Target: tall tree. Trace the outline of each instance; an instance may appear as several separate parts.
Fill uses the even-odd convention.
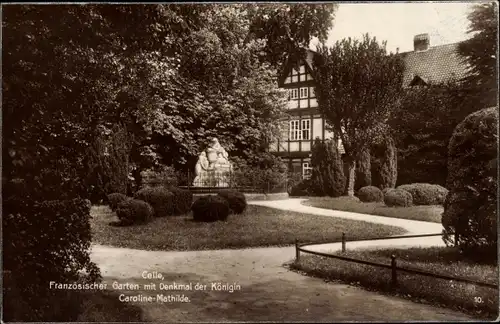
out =
[[[333,197],[337,197],[341,196],[345,189],[346,183],[346,179],[344,175],[344,170],[341,155],[339,151],[337,139],[325,141],[325,158],[320,168],[323,175],[325,189],[324,190],[326,195]]]
[[[372,159],[373,163],[371,167],[372,173],[372,184],[382,190],[388,188],[394,188],[399,177],[397,150],[392,134],[389,133],[384,136],[377,137],[372,146]],[[414,182],[422,181],[421,179]],[[402,182],[403,184],[409,182]]]
[[[355,188],[354,186],[355,191],[356,191],[365,186],[369,186],[372,184],[371,163],[370,146],[366,146],[362,148],[361,152],[358,156],[356,163]]]
[[[465,106],[472,105],[479,109],[496,105],[498,98],[498,13],[498,2],[483,3],[476,4],[468,17],[470,24],[468,32],[473,35],[471,38],[461,43],[459,47],[459,53],[464,56],[470,67],[468,75],[463,81],[464,88],[470,89],[471,93],[465,97]]]
[[[312,192],[317,196],[325,196],[325,182],[323,168],[326,158],[326,146],[324,142],[320,138],[316,138],[313,146],[311,152],[311,159],[312,169],[311,180],[310,184]]]
[[[316,83],[316,93],[320,110],[327,122],[341,139],[345,149],[345,157],[348,168],[345,194],[353,195],[354,191],[355,161],[372,138],[380,132],[380,128],[386,123],[390,115],[398,105],[400,97],[404,66],[400,57],[392,53],[388,54],[386,48],[386,42],[379,44],[375,38],[371,38],[366,33],[361,41],[349,38],[338,41],[330,48],[323,45],[318,48],[318,54],[314,58],[314,68]]]

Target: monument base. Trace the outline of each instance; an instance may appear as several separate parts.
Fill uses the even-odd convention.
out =
[[[198,187],[229,187],[231,180],[231,173],[229,167],[228,170],[218,171],[214,171],[216,170],[202,172],[195,178],[193,182],[193,186]]]

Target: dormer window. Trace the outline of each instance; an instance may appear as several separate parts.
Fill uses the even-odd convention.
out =
[[[419,86],[427,86],[428,84],[427,80],[424,78],[417,75],[416,75],[409,84],[410,87]]]

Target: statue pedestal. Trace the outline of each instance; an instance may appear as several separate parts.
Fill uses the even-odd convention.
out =
[[[192,186],[201,187],[229,187],[230,181],[231,169],[231,165],[225,165],[217,167],[212,170],[205,171],[205,170],[201,171],[199,175],[195,179]]]

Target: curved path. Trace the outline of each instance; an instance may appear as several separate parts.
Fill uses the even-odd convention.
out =
[[[304,276],[284,268],[283,264],[294,259],[294,247],[274,248],[257,248],[238,250],[197,251],[181,252],[147,251],[92,245],[92,258],[99,266],[105,282],[111,285],[115,281],[122,284],[133,283],[145,284],[152,282],[157,284],[156,291],[147,290],[120,292],[129,295],[155,296],[159,294],[184,295],[189,298],[189,302],[172,302],[168,303],[148,302],[140,302],[146,321],[169,322],[275,321],[282,322],[309,322],[376,321],[456,321],[473,320],[469,316],[451,310],[413,302],[395,297],[382,295],[344,284],[326,283],[320,279]],[[419,230],[432,233],[436,232],[435,224],[394,219],[320,209],[301,205],[299,198],[280,201],[249,202],[252,204],[327,216],[366,220],[361,218],[368,217],[375,222],[400,226],[408,229],[415,233],[414,223],[420,223]],[[189,283],[207,285],[205,290],[183,291],[159,291],[159,282],[168,283]],[[218,283],[239,285],[234,292],[217,290]],[[141,279],[144,270],[150,273],[162,273],[163,279]],[[323,249],[335,249],[336,245],[326,244]]]
[[[327,209],[303,205],[302,202],[308,199],[295,199],[270,201],[262,201],[248,202],[251,204],[279,209],[330,217],[334,217],[387,225],[395,226],[403,228],[407,231],[406,235],[433,234],[441,233],[443,229],[442,225],[438,223],[395,218],[350,212]],[[398,239],[376,240],[371,240],[352,242],[347,242],[346,248],[383,248],[390,247],[394,248],[415,247],[445,246],[441,236],[432,236],[430,237],[404,238]],[[341,249],[341,242],[336,243],[332,243],[313,245],[303,245],[302,249],[321,252],[333,252]]]

